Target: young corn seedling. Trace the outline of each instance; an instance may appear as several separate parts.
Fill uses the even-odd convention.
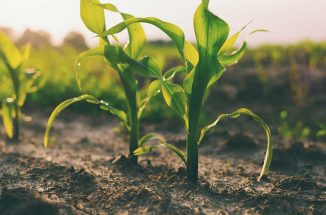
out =
[[[0,84],[2,87],[6,87],[6,91],[10,93],[5,98],[1,98],[2,100],[2,119],[7,137],[15,141],[19,141],[20,127],[22,116],[21,109],[25,102],[27,94],[33,93],[39,88],[39,84],[37,81],[40,74],[37,70],[33,69],[28,69],[23,66],[29,57],[30,51],[30,46],[28,45],[24,46],[21,52],[10,39],[9,37],[4,34],[5,33],[0,32],[0,73],[5,74],[9,82]]]
[[[163,75],[156,73],[146,74],[140,71],[144,75],[156,79],[150,88],[150,92],[161,91],[168,106],[178,114],[184,123],[187,134],[186,153],[173,145],[167,143],[163,143],[156,145],[145,145],[137,149],[134,153],[140,155],[148,152],[158,147],[165,147],[170,149],[180,157],[186,165],[188,178],[193,182],[197,182],[198,178],[198,147],[206,133],[224,119],[229,118],[236,118],[242,115],[248,115],[260,124],[264,128],[267,139],[267,149],[262,169],[260,174],[259,179],[268,172],[272,157],[272,146],[270,130],[261,118],[246,108],[242,108],[232,113],[220,115],[215,122],[204,127],[200,126],[200,116],[205,97],[208,93],[211,86],[218,81],[224,72],[226,67],[235,64],[243,55],[247,46],[245,41],[239,50],[234,51],[234,45],[238,38],[241,30],[229,38],[229,27],[227,23],[208,10],[209,0],[203,0],[197,9],[194,16],[194,27],[197,40],[197,49],[190,43],[185,41],[185,36],[181,29],[176,26],[153,17],[143,18],[131,18],[107,30],[98,36],[106,36],[118,33],[132,24],[142,22],[151,24],[157,27],[167,34],[174,42],[181,56],[185,62],[184,69],[179,67],[171,70]],[[184,70],[188,72],[183,82],[183,86],[176,84],[171,81],[174,76]]]
[[[129,156],[132,163],[137,163],[137,157],[133,153],[137,148],[143,146],[146,142],[155,140],[158,141],[163,141],[160,136],[153,134],[148,134],[141,138],[139,136],[139,126],[142,115],[145,108],[150,101],[152,97],[158,93],[152,93],[142,99],[138,90],[139,86],[135,74],[137,70],[147,74],[155,74],[160,71],[159,67],[153,58],[146,56],[141,58],[141,53],[146,41],[145,33],[140,23],[136,23],[127,27],[129,37],[129,41],[123,48],[120,44],[116,36],[112,34],[112,39],[117,43],[111,43],[108,36],[100,36],[100,43],[98,47],[89,50],[79,56],[76,62],[76,76],[78,84],[81,90],[81,84],[78,78],[78,68],[81,62],[85,57],[96,56],[104,56],[108,64],[117,72],[124,90],[126,102],[128,107],[126,111],[115,108],[109,102],[100,100],[91,95],[85,94],[78,97],[67,100],[63,102],[54,110],[49,119],[44,139],[44,146],[47,147],[49,142],[49,134],[55,118],[67,107],[77,102],[85,101],[97,105],[102,109],[111,113],[119,118],[128,132],[130,141],[129,146]],[[80,0],[80,11],[81,17],[84,23],[89,30],[98,35],[104,34],[106,26],[104,10],[120,14],[124,20],[133,18],[132,15],[120,12],[113,4],[102,4],[97,0]]]

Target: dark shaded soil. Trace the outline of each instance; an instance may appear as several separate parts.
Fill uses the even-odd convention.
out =
[[[243,132],[242,128],[247,124],[242,119],[238,123],[238,130],[232,129],[233,134],[224,127],[217,129],[210,133],[201,147],[200,154],[200,179],[197,186],[188,182],[185,176],[185,170],[181,161],[170,152],[162,149],[140,158],[140,165],[136,166],[129,163],[124,155],[128,154],[125,136],[114,119],[106,116],[85,117],[71,113],[65,113],[55,122],[51,146],[46,151],[42,145],[42,138],[48,114],[32,112],[33,122],[24,125],[21,145],[1,140],[0,161],[0,214],[146,214],[292,214],[326,214],[326,156],[325,143],[305,141],[284,141],[278,137],[274,138],[275,147],[273,163],[270,174],[262,182],[257,182],[264,154],[265,142],[263,133],[260,129],[255,135]],[[182,132],[163,131],[169,141],[179,146],[184,146],[184,136]],[[149,131],[154,130],[159,131],[158,126],[148,125],[142,129]]]

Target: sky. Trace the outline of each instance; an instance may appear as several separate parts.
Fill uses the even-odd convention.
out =
[[[294,43],[305,39],[316,40],[326,40],[326,0],[210,0],[210,8],[214,13],[228,22],[233,33],[253,19],[255,20],[248,26],[248,30],[244,32],[243,38],[249,40],[249,44],[254,45],[265,43]],[[94,35],[87,30],[84,26],[79,16],[79,0],[12,0],[10,1],[0,0],[0,26],[9,27],[13,28],[17,33],[21,33],[24,29],[29,28],[36,30],[44,30],[50,32],[54,42],[59,43],[67,32],[72,31],[79,31],[84,34],[90,44],[95,43]],[[114,4],[122,11],[127,12],[139,17],[154,16],[178,25],[185,31],[187,39],[194,40],[193,21],[193,13],[201,0],[103,0],[102,3],[109,2]],[[149,39],[167,39],[160,31],[149,25],[144,25]],[[107,27],[111,26],[121,21],[118,15],[107,14]],[[268,29],[270,33],[263,33],[257,34],[248,38],[247,36],[251,30],[260,29]],[[121,34],[122,40],[127,38],[127,34]]]

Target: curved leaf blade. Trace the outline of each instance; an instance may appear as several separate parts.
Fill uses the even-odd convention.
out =
[[[216,76],[220,76],[220,74],[224,69],[222,65],[218,62],[217,57],[219,51],[227,39],[229,32],[229,27],[227,23],[209,11],[208,6],[209,1],[203,1],[197,9],[194,16],[194,22],[195,34],[197,39],[197,43],[199,55],[199,61],[196,69],[194,81],[199,83],[193,83],[200,86],[197,87],[205,91],[209,82],[213,79],[217,80]],[[194,90],[198,88],[196,87],[195,86]]]
[[[105,19],[104,10],[96,5],[101,3],[100,2],[99,0],[80,0],[80,15],[82,20],[87,28],[91,31],[97,34],[100,34],[105,31]]]
[[[177,26],[171,23],[169,23],[154,17],[148,17],[144,18],[134,18],[128,19],[118,24],[107,30],[101,34],[98,35],[101,36],[106,36],[115,34],[119,33],[125,29],[130,25],[141,22],[151,24],[160,29],[170,37],[174,42],[179,52],[183,57],[185,56],[184,52],[185,40],[184,32]]]
[[[199,58],[199,54],[197,50],[190,42],[186,41],[185,40],[184,49],[185,57],[187,61],[191,63],[191,67],[187,69],[189,70],[187,71],[191,71],[193,67],[194,67],[198,64]]]
[[[128,25],[127,30],[128,30],[129,38],[129,42],[125,48],[126,53],[131,57],[135,59],[136,59],[140,56],[141,52],[144,47],[146,40],[146,36],[143,28],[140,23],[133,23],[135,24]],[[109,11],[118,13],[122,16],[124,20],[135,18],[135,17],[129,14],[119,11],[115,5],[108,3],[104,4],[98,4],[98,6],[104,9]]]
[[[231,66],[237,63],[242,58],[245,53],[247,49],[247,44],[248,43],[244,42],[240,49],[239,49],[234,52],[230,54],[223,54],[218,57],[219,60],[222,65],[226,67],[227,66]]]
[[[191,93],[192,93],[193,82],[195,74],[195,67],[185,78],[183,81],[183,87],[188,98],[190,98]]]
[[[219,54],[223,54],[224,52],[228,52],[232,51],[233,48],[235,43],[240,35],[241,31],[238,32],[230,37],[230,39],[229,37],[223,45],[219,52]]]
[[[158,142],[162,143],[166,142],[163,136],[155,133],[151,133],[147,134],[140,139],[138,143],[139,147],[143,147],[146,143],[153,141],[160,141]]]
[[[172,150],[175,154],[181,158],[185,165],[186,165],[186,156],[184,152],[182,150],[175,146],[171,144],[165,143],[160,143],[162,144],[154,145],[144,146],[140,147],[134,151],[134,155],[139,156],[148,153],[157,148],[160,147],[166,148]]]
[[[162,85],[161,82],[161,80],[156,80],[152,82],[149,87],[147,92],[148,96],[150,99],[155,96],[159,93],[160,93]]]
[[[151,100],[151,99],[157,95],[161,92],[161,80],[154,80],[149,86],[147,92],[147,97],[144,99],[142,101],[139,108],[138,113],[138,119],[141,119],[144,109],[145,109]]]
[[[257,29],[255,30],[251,32],[250,31],[250,35],[252,35],[260,32],[264,33],[271,32],[269,30],[265,29]]]
[[[129,56],[130,56],[135,59],[137,59],[140,55],[145,45],[146,39],[145,31],[144,30],[140,23],[135,23],[133,24],[128,26],[129,42],[125,48],[125,50]],[[136,18],[133,16],[128,14],[122,13],[124,20],[129,20],[127,19]]]
[[[46,131],[44,137],[44,147],[46,148],[48,147],[49,139],[50,132],[54,121],[59,114],[68,107],[73,104],[79,102],[88,100],[93,101],[97,101],[95,97],[88,95],[83,95],[78,97],[70,99],[69,99],[63,102],[56,107],[52,113],[48,121]]]
[[[177,75],[181,73],[186,72],[186,68],[183,66],[179,66],[175,68],[173,68],[169,70],[163,75],[163,79],[166,81],[170,81],[171,80]]]
[[[77,58],[75,62],[74,68],[75,72],[75,75],[79,89],[82,91],[81,80],[80,82],[79,75],[79,69],[84,58],[94,56],[104,56],[104,47],[102,46],[98,46],[80,54]]]
[[[216,121],[209,125],[205,127],[201,130],[200,138],[199,139],[198,144],[200,144],[207,131],[218,124],[220,121],[226,118],[237,118],[241,115],[245,115],[249,116],[255,120],[264,130],[266,135],[267,143],[266,153],[265,155],[264,162],[258,181],[266,174],[268,173],[269,169],[272,159],[273,147],[270,129],[269,128],[265,122],[257,115],[250,110],[245,108],[242,108],[230,114],[222,114],[218,117]]]
[[[186,118],[186,97],[183,88],[179,85],[163,81],[161,81],[162,87],[162,91],[164,99],[168,106],[178,114],[181,118],[185,120]]]
[[[27,44],[23,46],[22,49],[21,53],[22,55],[22,60],[24,61],[28,60],[28,59],[30,56],[31,48],[31,44]]]
[[[107,111],[116,116],[120,119],[126,128],[129,129],[128,122],[128,118],[126,113],[122,110],[120,110],[111,106],[109,103],[102,100],[101,101],[97,101],[97,103],[102,110]]]
[[[250,22],[243,27],[236,33],[226,40],[226,41],[221,48],[218,54],[219,55],[226,53],[232,52],[233,48],[241,33],[253,20],[250,21]]]
[[[133,71],[134,70],[139,74],[145,77],[147,77],[159,79],[162,77],[161,70],[158,64],[154,58],[147,56],[146,56],[142,59],[139,61],[134,60],[134,59],[127,55],[123,49],[119,46],[110,45],[106,45],[105,48],[105,57],[108,61],[108,62],[113,65],[124,64],[129,64]]]
[[[8,65],[14,70],[18,68],[21,64],[23,60],[23,57],[18,49],[15,45],[10,39],[7,35],[2,32],[0,32],[0,54],[3,54]]]

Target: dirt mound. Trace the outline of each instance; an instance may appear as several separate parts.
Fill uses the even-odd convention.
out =
[[[271,168],[271,170],[277,171],[281,171],[293,174],[293,173],[298,172],[302,173],[303,170],[307,170],[307,168],[311,168],[319,166],[326,166],[326,152],[321,149],[310,147],[312,148],[306,148],[303,142],[294,141],[296,142],[291,142],[289,146],[282,148],[278,148],[274,149],[273,154],[273,158]]]

